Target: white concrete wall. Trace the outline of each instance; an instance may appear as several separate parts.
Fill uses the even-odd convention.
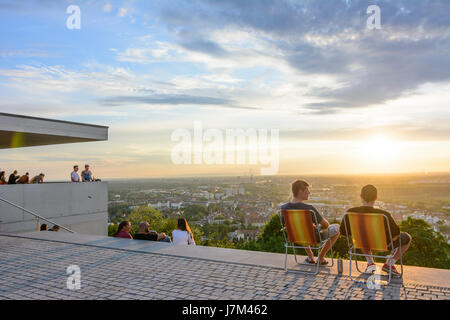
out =
[[[27,209],[79,233],[97,235],[107,235],[107,206],[108,188],[106,182],[93,182],[89,183],[51,183],[20,185],[0,185],[0,197]],[[30,214],[22,210],[16,208],[0,200],[0,231],[15,233],[36,231],[36,219]],[[51,227],[50,223],[41,220],[41,224],[46,223]]]

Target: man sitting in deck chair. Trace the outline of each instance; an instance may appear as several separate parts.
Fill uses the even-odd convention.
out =
[[[377,190],[375,186],[371,185],[367,185],[362,188],[360,196],[362,202],[362,206],[349,209],[348,212],[365,213],[378,213],[383,214],[388,218],[390,230],[391,230],[394,249],[396,251],[393,259],[388,259],[381,269],[388,274],[391,267],[391,272],[393,277],[400,277],[401,275],[396,269],[394,265],[401,255],[405,253],[409,247],[411,242],[411,236],[405,232],[400,232],[400,229],[393,218],[390,213],[374,207],[375,202],[377,199]],[[371,266],[375,265],[373,257],[369,256],[367,258],[367,265],[365,273],[372,273],[375,269]],[[343,220],[340,227],[343,232],[344,237],[345,235],[345,221]],[[388,226],[385,222],[386,234],[389,238]],[[387,239],[388,244],[389,242],[388,248],[392,250],[391,245],[391,240]],[[373,254],[368,250],[362,250],[364,254]],[[399,251],[398,249],[400,242],[400,238],[402,246]]]
[[[309,210],[313,216],[313,223],[317,221],[318,226],[315,226],[316,235],[317,239],[321,238],[322,240],[331,239],[324,246],[320,253],[318,260],[320,265],[326,265],[329,263],[324,258],[326,253],[330,250],[331,246],[335,243],[339,236],[339,224],[334,224],[330,225],[328,221],[320,215],[318,211],[311,205],[304,203],[308,198],[310,194],[308,183],[302,180],[298,180],[292,183],[292,191],[293,197],[292,201],[281,206],[281,209],[294,210]],[[306,263],[315,264],[314,255],[311,249],[305,249],[308,256],[305,261]]]

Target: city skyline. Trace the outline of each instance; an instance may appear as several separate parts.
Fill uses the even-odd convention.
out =
[[[171,157],[173,132],[178,129],[193,130],[195,121],[202,121],[203,127],[223,131],[236,128],[279,130],[279,175],[450,172],[450,131],[448,105],[450,101],[450,23],[446,15],[450,10],[450,3],[443,1],[376,1],[381,11],[381,29],[368,29],[366,25],[368,3],[364,1],[244,1],[209,2],[205,1],[57,1],[0,1],[0,27],[7,32],[0,34],[0,76],[1,112],[104,125],[111,127],[109,141],[91,143],[3,150],[2,170],[36,173],[45,172],[48,180],[68,180],[72,165],[89,163],[98,178],[133,178],[213,175],[257,175],[265,165],[173,164]],[[80,9],[80,29],[68,29],[66,8],[76,4]]]

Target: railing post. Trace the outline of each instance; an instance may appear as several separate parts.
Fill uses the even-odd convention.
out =
[[[38,222],[40,222],[38,217],[36,218],[37,226],[37,230],[39,233],[40,229],[40,223]]]

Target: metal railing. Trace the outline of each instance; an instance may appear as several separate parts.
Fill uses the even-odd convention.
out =
[[[53,224],[54,225],[58,225],[60,228],[65,230],[71,233],[76,233],[76,232],[59,224],[58,224],[51,220],[41,216],[29,210],[11,202],[5,199],[0,197],[0,201],[2,201],[14,207],[24,211],[32,215],[36,218],[37,226],[37,231],[40,231],[40,220],[44,220],[45,221]]]

